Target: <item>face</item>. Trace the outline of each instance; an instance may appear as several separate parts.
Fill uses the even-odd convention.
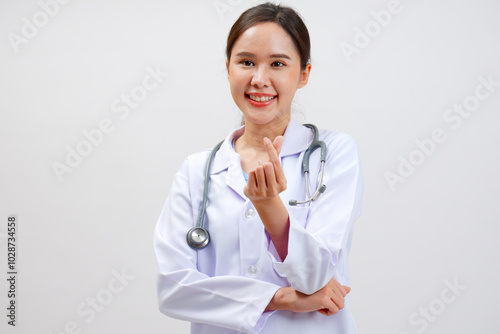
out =
[[[290,112],[292,100],[297,89],[306,86],[310,70],[310,63],[302,71],[301,66],[301,61],[299,53],[287,32],[276,23],[266,22],[251,27],[241,34],[232,49],[230,61],[226,62],[232,97],[239,108],[243,112],[246,124],[251,123],[260,125],[287,124],[290,118]]]

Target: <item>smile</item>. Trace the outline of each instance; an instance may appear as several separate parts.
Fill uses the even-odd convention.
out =
[[[245,96],[247,100],[250,104],[251,105],[255,107],[266,107],[274,103],[277,99],[278,95],[274,95],[261,93],[247,93],[249,94],[245,94]]]
[[[252,100],[258,102],[266,102],[271,100],[277,97],[275,96],[264,96],[248,95],[249,94],[245,95],[250,98]]]

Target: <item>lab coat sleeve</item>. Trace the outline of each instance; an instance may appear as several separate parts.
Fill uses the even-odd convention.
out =
[[[309,206],[288,206],[290,221],[288,255],[282,263],[271,252],[274,268],[280,276],[287,278],[292,288],[307,294],[311,294],[324,287],[337,272],[340,262],[346,260],[349,251],[353,224],[360,214],[363,183],[357,146],[353,138],[343,133],[328,133],[327,138],[323,139],[327,144],[328,149],[324,177],[324,183],[327,187],[325,192],[314,202]],[[345,284],[348,282],[339,282]]]
[[[280,286],[251,278],[236,276],[220,276],[210,277],[197,270],[197,253],[186,244],[186,232],[194,226],[196,218],[191,204],[189,165],[188,158],[183,164],[176,176],[170,192],[155,229],[154,238],[154,246],[159,269],[158,273],[157,288],[159,308],[162,313],[178,319],[224,327],[248,333],[258,333],[270,314],[262,313]]]

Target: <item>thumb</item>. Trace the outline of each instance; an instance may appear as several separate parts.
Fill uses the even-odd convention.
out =
[[[276,151],[279,156],[282,147],[283,141],[283,136],[278,136],[274,139],[273,144],[273,145]]]

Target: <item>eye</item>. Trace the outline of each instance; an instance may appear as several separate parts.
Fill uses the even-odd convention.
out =
[[[254,65],[252,61],[247,60],[243,60],[239,62],[241,64],[245,66],[252,66]]]
[[[282,62],[278,61],[276,61],[272,63],[271,66],[274,67],[281,67],[286,66],[286,64]]]

